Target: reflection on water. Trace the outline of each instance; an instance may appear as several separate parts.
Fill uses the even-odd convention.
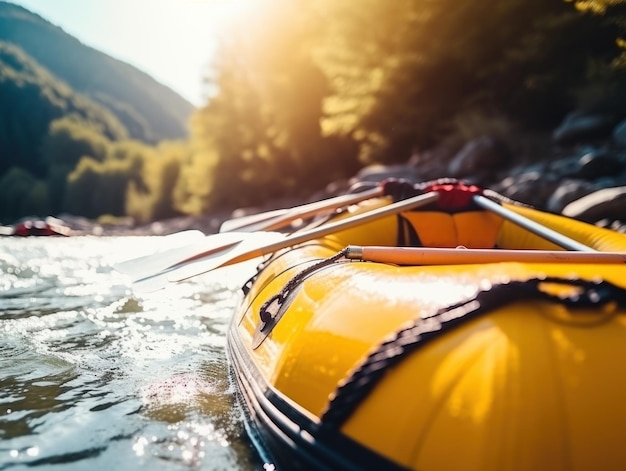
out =
[[[239,296],[239,286],[248,274],[228,270],[228,277],[218,273],[148,295],[133,294],[127,279],[110,268],[115,261],[151,251],[164,242],[162,237],[103,238],[81,237],[77,238],[0,238],[0,470],[24,468],[47,469],[157,469],[258,470],[263,468],[248,442],[234,401],[225,356],[225,331]]]

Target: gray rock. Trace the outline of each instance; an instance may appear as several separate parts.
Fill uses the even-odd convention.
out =
[[[357,173],[354,179],[355,181],[364,182],[377,182],[382,181],[388,178],[401,178],[416,182],[420,179],[417,170],[412,166],[404,164],[400,164],[396,165],[371,165],[364,168]]]
[[[597,150],[584,154],[579,160],[579,168],[576,175],[577,177],[591,180],[600,178],[613,176],[621,173],[624,169],[624,163],[612,153],[604,150]]]
[[[562,212],[563,215],[571,217],[592,223],[595,223],[603,219],[622,221],[626,220],[626,185],[620,187],[604,188],[587,195],[566,205]]]
[[[483,136],[470,141],[453,157],[448,166],[448,176],[456,178],[469,178],[481,180],[490,179],[500,170],[510,165],[510,152],[507,146],[499,140],[489,136]]]
[[[499,183],[493,186],[494,190],[514,200],[540,208],[544,207],[547,200],[556,190],[561,183],[553,178],[550,174],[546,175],[539,171],[530,171],[530,172],[519,174],[513,177],[508,177],[504,179]]]
[[[553,140],[556,144],[565,145],[571,145],[600,139],[609,138],[617,121],[614,116],[599,114],[589,114],[582,111],[577,111],[566,116],[562,123],[553,133]]]
[[[613,131],[613,142],[615,146],[621,149],[626,149],[626,120],[622,120],[621,122],[617,124]]]
[[[549,164],[545,170],[550,172],[556,179],[561,180],[567,178],[576,178],[580,170],[580,156],[571,156],[552,161]]]
[[[570,203],[592,192],[598,188],[591,183],[583,180],[575,179],[577,180],[568,180],[561,182],[556,189],[548,199],[546,205],[547,210],[554,213],[561,213],[566,206]]]

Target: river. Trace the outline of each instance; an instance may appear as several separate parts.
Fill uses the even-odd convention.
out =
[[[150,294],[136,294],[127,278],[113,269],[113,262],[147,253],[163,245],[163,237],[122,237],[10,238],[0,238],[0,469],[63,470],[133,470],[137,469],[182,470],[261,470],[265,468],[247,438],[229,377],[225,348],[225,335],[230,319],[241,297],[239,287],[248,274],[234,270],[206,275]]]

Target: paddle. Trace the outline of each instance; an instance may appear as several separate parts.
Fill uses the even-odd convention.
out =
[[[282,229],[298,219],[305,219],[316,215],[352,205],[368,199],[383,196],[383,185],[377,187],[360,193],[354,194],[341,195],[336,197],[298,206],[284,210],[276,210],[247,217],[224,221],[220,228],[220,232],[224,232],[236,230],[250,232],[263,230],[268,231]]]
[[[249,240],[265,243],[270,240],[277,240],[278,236],[274,233],[268,236],[260,236],[258,231],[269,232],[287,226],[296,219],[310,217],[318,214],[354,204],[383,194],[383,185],[357,194],[342,195],[337,197],[284,210],[271,211],[267,213],[251,216],[255,222],[240,226],[240,232],[223,232],[206,236],[199,231],[186,231],[164,237],[170,249],[148,255],[123,261],[114,265],[115,270],[128,275],[134,280],[139,280],[158,273],[178,263],[183,263],[190,257],[198,253],[206,255],[228,249],[242,241]],[[194,232],[194,244],[184,245],[183,241],[190,241],[188,234]],[[225,226],[221,228],[234,229],[236,220],[232,220]],[[198,235],[202,236],[204,240],[198,240]]]
[[[137,282],[138,288],[143,284],[144,290],[154,290],[162,288],[167,282],[179,282],[190,278],[219,268],[257,258],[298,244],[372,221],[378,219],[431,203],[439,198],[439,192],[429,192],[425,194],[420,195],[361,214],[327,224],[320,227],[287,236],[280,240],[268,243],[262,242],[256,242],[252,239],[248,239],[223,251],[200,252],[195,255]]]
[[[506,208],[483,196],[474,194],[473,199],[476,204],[483,208],[493,212],[510,221],[558,245],[563,248],[573,251],[594,252],[594,249],[555,231],[547,227],[529,219],[511,210]]]
[[[284,215],[290,211],[290,209],[287,208],[283,209],[278,209],[234,218],[223,221],[219,228],[219,232],[230,232],[246,230],[247,228]]]
[[[134,281],[148,277],[199,253],[204,253],[208,254],[225,250],[236,245],[246,239],[259,239],[259,233],[243,232],[231,232],[214,234],[206,236],[198,230],[202,237],[194,239],[193,243],[179,244],[160,251],[114,264],[116,270],[127,275]],[[276,232],[260,234],[271,234],[266,237],[275,237],[271,240],[276,240]],[[165,236],[166,239],[173,236]],[[189,240],[188,236],[185,240]]]
[[[492,263],[507,262],[544,263],[614,264],[622,264],[626,262],[626,253],[612,252],[607,252],[532,250],[477,249],[428,248],[417,247],[347,246],[346,258],[356,260],[403,265],[446,265]]]

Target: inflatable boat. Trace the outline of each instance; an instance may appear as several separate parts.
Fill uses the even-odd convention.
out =
[[[518,204],[476,187],[452,180],[417,185],[392,181],[384,194],[343,209],[319,227],[371,213],[418,194],[425,197],[418,207],[363,223],[271,253],[244,287],[244,297],[228,331],[228,354],[249,434],[266,462],[279,470],[499,470],[613,470],[626,468],[626,448],[622,434],[626,423],[626,235]]]

